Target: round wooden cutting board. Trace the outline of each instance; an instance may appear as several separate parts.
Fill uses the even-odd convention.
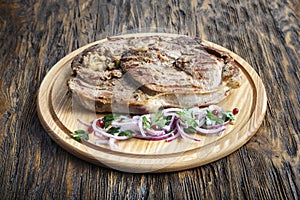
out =
[[[260,78],[252,67],[240,57],[232,52],[222,47],[204,40],[206,44],[218,49],[229,52],[232,57],[239,63],[243,78],[241,87],[232,91],[230,95],[223,101],[219,105],[227,110],[231,110],[237,106],[240,110],[233,125],[228,125],[225,132],[220,135],[212,135],[208,136],[196,135],[202,140],[199,142],[179,138],[171,142],[161,141],[148,141],[136,139],[132,139],[118,142],[118,149],[111,149],[106,145],[95,145],[91,143],[83,143],[76,141],[70,137],[70,134],[76,130],[85,128],[77,121],[80,119],[87,122],[99,117],[96,113],[83,109],[72,97],[67,88],[66,82],[70,78],[72,71],[70,66],[73,58],[87,48],[95,44],[102,42],[106,40],[102,40],[89,44],[71,53],[59,61],[49,72],[43,81],[38,94],[38,114],[43,126],[53,140],[66,150],[74,155],[92,163],[122,171],[135,173],[164,172],[177,171],[197,167],[209,163],[226,156],[239,148],[243,145],[255,134],[262,122],[266,111],[267,101],[265,88]],[[136,36],[136,37],[154,34],[155,33],[143,34],[133,34],[122,36],[125,37]],[[178,36],[173,34],[167,34],[159,33],[159,35]]]

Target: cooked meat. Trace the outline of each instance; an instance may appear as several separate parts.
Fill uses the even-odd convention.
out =
[[[192,38],[185,36],[174,37],[158,36],[145,36],[141,37],[136,37],[124,38],[120,37],[110,38],[106,41],[87,49],[79,55],[75,57],[71,65],[73,72],[73,76],[68,82],[68,87],[85,108],[98,112],[120,112],[140,114],[148,112],[154,112],[161,107],[186,107],[207,105],[220,102],[227,96],[229,89],[240,87],[240,70],[236,63],[227,52],[212,48],[203,44],[201,40],[197,38]]]
[[[163,92],[186,91],[195,92],[199,91],[206,92],[213,90],[220,86],[222,82],[222,70],[225,65],[224,60],[206,52],[201,46],[198,42],[198,46],[194,45],[182,48],[184,53],[180,52],[176,52],[177,57],[170,57],[164,50],[169,48],[167,46],[161,48],[149,46],[148,48],[141,51],[134,50],[130,50],[121,57],[121,66],[124,71],[129,73],[133,79],[144,86],[144,88],[153,92]]]
[[[197,83],[193,78],[193,77],[186,73],[182,70],[177,69],[174,64],[176,60],[171,58],[165,54],[161,51],[148,47],[149,48],[142,51],[130,50],[122,56],[121,61],[121,66],[125,73],[128,73],[131,78],[142,86],[144,90],[146,90],[151,93],[160,93],[164,92],[185,91],[192,89],[191,91],[195,91],[199,90]]]

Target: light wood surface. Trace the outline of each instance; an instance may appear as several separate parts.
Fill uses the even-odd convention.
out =
[[[46,76],[40,88],[38,98],[38,112],[43,125],[53,139],[65,149],[76,156],[93,163],[106,166],[115,169],[123,171],[136,173],[177,171],[197,167],[212,162],[233,152],[247,142],[256,132],[262,122],[266,109],[267,99],[264,85],[259,77],[249,64],[245,62],[242,58],[230,51],[208,41],[204,41],[207,45],[223,50],[228,51],[235,60],[239,63],[243,78],[241,87],[232,91],[230,95],[223,101],[219,105],[227,110],[231,110],[237,106],[240,110],[234,125],[228,125],[226,131],[221,135],[214,135],[206,136],[196,135],[202,142],[197,142],[184,139],[178,139],[172,142],[160,141],[150,141],[135,139],[118,142],[119,149],[111,149],[106,145],[96,145],[92,143],[80,143],[72,139],[69,134],[79,129],[87,129],[77,121],[80,119],[89,122],[98,117],[96,113],[85,109],[77,102],[72,97],[68,91],[66,83],[72,73],[70,64],[75,56],[80,52],[92,45],[106,41],[104,39],[85,46],[71,53],[59,61]],[[152,34],[139,33],[135,34],[123,35],[123,37],[141,37]],[[179,35],[161,33],[156,34],[174,37]]]

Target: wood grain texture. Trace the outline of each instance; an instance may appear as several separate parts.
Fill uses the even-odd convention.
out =
[[[0,121],[0,190],[2,199],[183,199],[300,199],[300,153],[299,149],[300,141],[300,102],[299,98],[300,28],[299,1],[290,0],[240,1],[194,0],[190,1],[168,0],[159,1],[115,0],[99,1],[41,0],[15,1],[1,0],[0,5]],[[263,80],[268,96],[268,107],[265,120],[255,136],[243,147],[233,154],[218,161],[198,168],[174,173],[158,174],[138,174],[123,173],[95,166],[79,159],[62,149],[50,138],[42,127],[37,116],[36,99],[39,87],[46,74],[56,62],[72,51],[91,42],[101,39],[105,36],[150,29],[157,28],[163,31],[198,36],[228,48],[242,57],[253,67]]]

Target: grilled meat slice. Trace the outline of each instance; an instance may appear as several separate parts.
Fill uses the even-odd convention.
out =
[[[108,40],[87,49],[76,57],[74,59],[71,65],[73,72],[73,76],[68,82],[68,88],[85,108],[98,112],[116,112],[140,114],[150,112],[154,112],[161,107],[186,107],[207,105],[220,102],[227,96],[229,90],[239,87],[240,83],[240,71],[238,66],[228,53],[204,45],[200,39],[185,36],[173,37],[172,36],[147,36],[123,38],[123,37],[108,38]]]

